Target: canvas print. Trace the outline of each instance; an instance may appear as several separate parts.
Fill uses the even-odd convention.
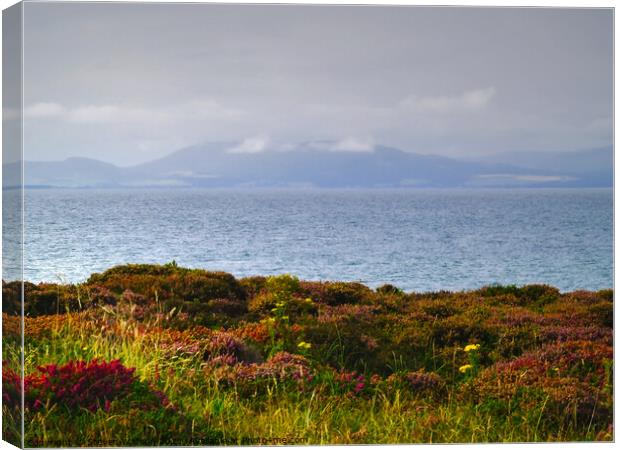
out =
[[[21,2],[3,11],[3,96],[2,438],[19,447],[120,447],[613,441],[613,8],[537,8],[57,2]]]

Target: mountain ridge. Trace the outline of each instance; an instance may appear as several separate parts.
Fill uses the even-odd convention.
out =
[[[25,161],[25,185],[33,187],[162,187],[309,187],[332,188],[501,187],[611,187],[613,183],[613,149],[609,147],[567,153],[532,152],[497,154],[481,159],[458,159],[444,156],[420,154],[382,145],[374,146],[370,151],[348,151],[340,149],[328,141],[313,141],[321,144],[304,143],[291,150],[265,149],[261,151],[246,152],[236,151],[240,144],[235,142],[217,142],[188,146],[157,159],[133,166],[123,167],[91,158],[71,157],[61,161]],[[3,187],[17,186],[19,182],[18,164],[4,165]]]

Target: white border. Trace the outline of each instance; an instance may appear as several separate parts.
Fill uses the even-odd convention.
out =
[[[401,0],[325,0],[303,1],[298,0],[280,1],[239,0],[190,2],[181,0],[164,0],[132,1],[122,0],[111,2],[92,2],[76,0],[62,0],[55,3],[182,3],[203,3],[254,4],[292,4],[349,5],[373,5],[388,6],[392,5],[413,6],[441,6],[445,7],[454,6],[479,7],[552,7],[575,8],[615,8],[614,2],[609,0],[591,0],[587,1],[565,0],[548,0],[537,2],[510,1],[506,0],[501,1],[477,0],[470,2],[462,0],[427,0],[423,1]],[[526,448],[530,446],[557,448],[561,446],[568,449],[596,446],[603,446],[609,448],[616,443],[555,443],[515,444],[477,444],[483,445],[485,449],[499,450],[508,445],[514,449]],[[615,194],[617,185],[614,175],[614,288],[618,273],[618,268],[615,262],[619,260],[620,251],[615,244],[616,240],[616,226],[619,222],[620,212],[617,206],[618,199]],[[614,137],[613,141],[615,150],[615,129],[616,107],[618,103],[618,93],[615,89],[617,74],[615,70],[618,48],[618,36],[614,33]],[[618,402],[619,371],[615,369],[614,382],[616,391],[615,395],[614,424],[617,424],[616,413]],[[444,449],[463,448],[471,447],[461,444],[433,444],[434,448]],[[15,0],[0,0],[1,9],[5,9],[17,3]],[[338,449],[344,446],[309,446],[301,448],[332,449]],[[620,160],[614,157],[614,174],[620,173]],[[391,449],[397,449],[411,446],[395,445],[384,445],[380,448]],[[0,440],[0,449],[14,449],[15,447]],[[362,450],[368,446],[352,445],[344,448],[355,450]],[[618,308],[615,308],[615,323],[618,323]],[[614,343],[614,354],[618,343],[617,334]],[[24,3],[40,2],[38,0],[25,0]],[[2,26],[0,20],[0,43],[2,35]],[[250,449],[258,449],[262,447],[242,447]],[[614,31],[616,24],[616,17],[614,12]],[[0,71],[3,64],[0,58]],[[3,97],[0,92],[0,105]],[[184,447],[167,447],[173,449]],[[55,1],[46,1],[47,4]],[[2,180],[0,174],[0,186]]]

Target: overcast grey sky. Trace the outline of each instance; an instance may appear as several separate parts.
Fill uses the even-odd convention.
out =
[[[147,161],[193,143],[228,140],[240,141],[237,151],[259,151],[291,148],[300,141],[330,139],[342,150],[367,151],[374,144],[383,144],[421,153],[464,156],[515,150],[543,150],[564,151],[612,145],[612,10],[434,8],[406,7],[294,6],[155,4],[82,4],[26,3],[25,8],[25,157],[29,160],[56,160],[79,155],[125,165]]]

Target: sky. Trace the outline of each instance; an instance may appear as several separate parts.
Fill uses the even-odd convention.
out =
[[[158,158],[186,146],[204,142],[231,141],[235,152],[294,151],[302,142],[332,140],[331,149],[365,152],[380,144],[414,152],[468,158],[508,151],[571,151],[612,145],[613,17],[611,9],[551,9],[248,5],[26,3],[24,13],[24,152],[26,160],[59,160],[78,155],[127,166]]]

